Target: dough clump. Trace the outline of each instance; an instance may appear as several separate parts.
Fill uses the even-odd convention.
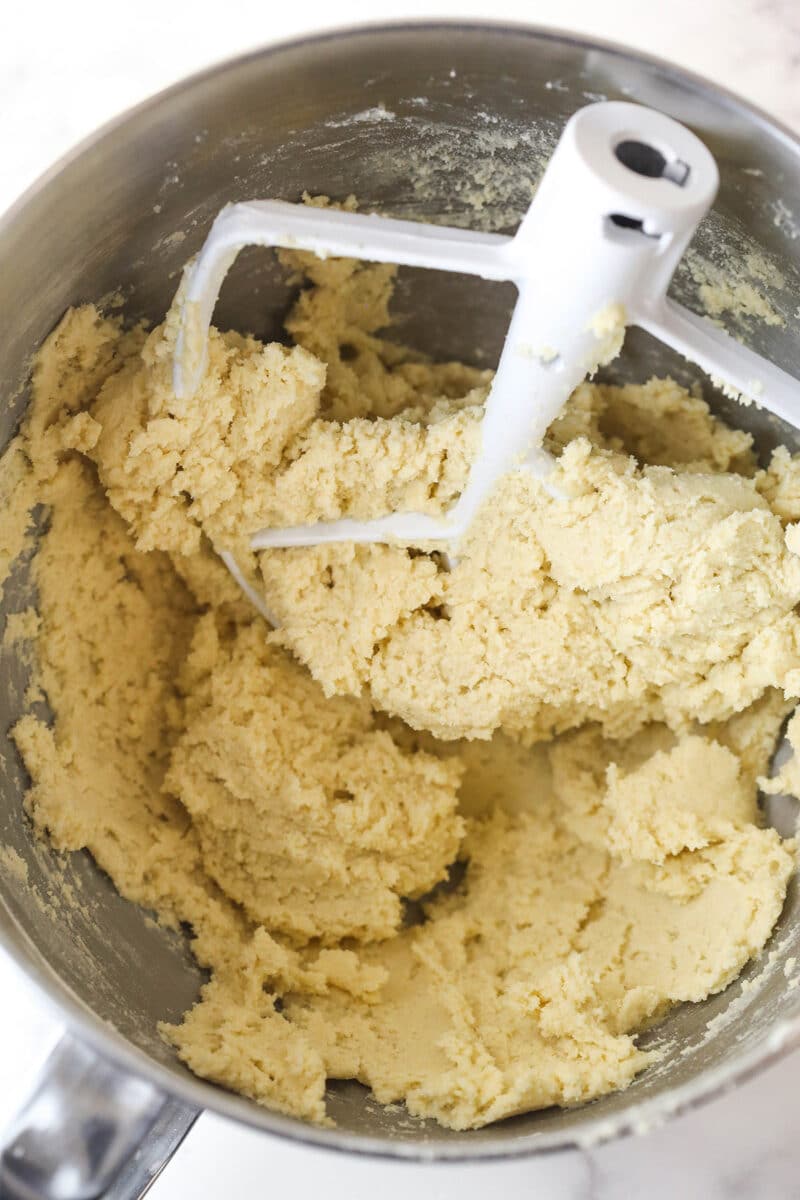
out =
[[[783,449],[759,472],[746,434],[721,424],[702,401],[666,379],[635,385],[582,384],[548,434],[567,501],[555,501],[526,474],[508,475],[467,536],[451,572],[426,548],[351,545],[249,553],[247,535],[264,526],[379,515],[402,508],[439,514],[456,499],[479,447],[481,413],[492,374],[456,363],[436,364],[380,336],[387,324],[395,268],[284,256],[307,279],[287,321],[291,347],[212,330],[206,376],[192,401],[177,401],[170,387],[177,307],[156,330],[128,329],[89,306],[68,313],[37,355],[29,414],[0,471],[7,503],[0,544],[5,570],[22,549],[31,509],[42,503],[50,515],[33,562],[38,616],[13,624],[14,637],[35,634],[38,688],[55,716],[48,722],[35,704],[13,731],[32,782],[26,804],[37,829],[64,851],[87,847],[124,896],[155,911],[164,924],[188,923],[197,960],[212,973],[193,1010],[163,1032],[194,1071],[293,1116],[324,1122],[326,1080],[359,1079],[384,1103],[404,1101],[411,1113],[463,1130],[542,1106],[576,1104],[628,1084],[655,1056],[635,1036],[680,1002],[701,1000],[727,986],[770,937],[794,866],[794,844],[763,825],[756,797],[782,722],[800,693],[800,465]],[[215,552],[230,552],[277,621],[273,630],[244,597]]]

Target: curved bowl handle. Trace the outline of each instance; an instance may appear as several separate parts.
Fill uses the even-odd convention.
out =
[[[181,1143],[200,1112],[169,1097],[147,1081],[127,1074],[75,1039],[65,1035],[46,1062],[30,1098],[8,1130],[0,1154],[0,1200],[140,1200]]]

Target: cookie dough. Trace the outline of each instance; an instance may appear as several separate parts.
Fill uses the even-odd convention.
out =
[[[782,722],[800,693],[800,463],[782,450],[759,472],[746,434],[723,426],[702,401],[667,379],[626,387],[584,383],[548,434],[567,501],[555,502],[526,475],[509,475],[468,536],[452,572],[425,549],[347,545],[249,554],[246,534],[263,526],[384,513],[402,507],[438,514],[456,498],[477,449],[490,372],[433,362],[383,339],[395,269],[293,255],[283,259],[307,281],[287,321],[291,347],[212,330],[207,374],[195,399],[178,402],[170,389],[176,308],[156,330],[128,329],[89,306],[68,313],[37,355],[30,412],[0,469],[7,510],[0,525],[0,555],[5,571],[21,549],[31,508],[42,503],[50,516],[33,564],[38,593],[36,694],[46,695],[54,720],[32,707],[13,731],[32,781],[26,804],[37,829],[63,850],[88,849],[126,897],[153,910],[164,924],[188,923],[197,960],[212,973],[192,1011],[163,1032],[194,1071],[288,1114],[324,1122],[326,1079],[360,1079],[383,1102],[405,1101],[410,1112],[464,1130],[537,1107],[574,1104],[624,1086],[653,1059],[635,1035],[678,1004],[723,989],[764,945],[781,910],[796,847],[762,824],[756,797]],[[274,630],[254,611],[216,555],[230,550],[279,622]]]

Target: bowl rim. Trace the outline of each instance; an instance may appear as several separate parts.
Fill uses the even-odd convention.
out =
[[[354,1133],[321,1126],[270,1109],[192,1074],[187,1067],[185,1075],[155,1060],[99,1016],[61,979],[29,936],[18,925],[4,901],[0,900],[7,922],[0,922],[0,944],[37,988],[47,1007],[100,1056],[133,1075],[148,1078],[168,1096],[257,1130],[316,1148],[409,1162],[439,1163],[523,1158],[594,1146],[635,1133],[644,1133],[727,1092],[800,1047],[800,1016],[780,1022],[756,1045],[729,1062],[701,1071],[696,1077],[655,1098],[638,1102],[617,1114],[589,1119],[580,1130],[472,1140],[472,1132],[455,1133],[442,1140],[399,1141],[387,1136]],[[225,73],[285,52],[337,41],[347,43],[358,37],[449,31],[460,31],[477,36],[484,32],[559,43],[600,52],[658,71],[675,84],[713,94],[746,120],[764,128],[800,160],[800,137],[779,119],[724,86],[662,58],[613,41],[531,23],[481,19],[465,20],[438,18],[411,20],[403,18],[376,22],[366,21],[326,27],[311,33],[272,41],[213,63],[182,78],[120,112],[74,144],[37,178],[0,214],[0,237],[9,230],[27,206],[61,173],[99,143],[122,130],[132,120],[158,109],[164,102]]]

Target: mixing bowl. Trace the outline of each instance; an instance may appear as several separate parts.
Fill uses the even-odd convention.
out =
[[[800,342],[791,331],[800,281],[800,227],[792,213],[793,197],[800,196],[800,143],[775,122],[733,96],[683,71],[619,48],[532,28],[434,23],[345,30],[271,47],[197,75],[121,117],[74,151],[22,197],[0,224],[0,378],[2,382],[0,441],[5,446],[25,410],[30,357],[68,306],[95,299],[122,305],[128,318],[162,318],[184,263],[201,245],[215,212],[227,201],[253,197],[298,199],[304,190],[340,198],[354,192],[364,207],[405,217],[513,231],[565,119],[594,98],[628,98],[664,111],[694,129],[715,154],[721,173],[720,193],[673,285],[676,296],[697,311],[714,295],[717,314],[731,330],[794,375],[800,375]],[[259,1129],[342,1150],[418,1159],[471,1159],[538,1153],[643,1128],[721,1090],[800,1041],[800,990],[789,988],[783,966],[800,952],[799,898],[794,884],[768,949],[726,993],[676,1010],[644,1040],[664,1046],[664,1059],[625,1090],[579,1108],[531,1113],[471,1133],[455,1133],[378,1104],[356,1083],[331,1084],[327,1103],[336,1127],[318,1128],[268,1110],[191,1075],[157,1033],[158,1020],[176,1020],[194,1000],[203,979],[181,935],[158,928],[143,911],[123,901],[86,852],[61,856],[35,838],[22,806],[26,778],[8,733],[22,708],[27,673],[25,649],[14,645],[0,655],[0,837],[0,934],[28,975],[53,999],[71,1030],[11,1135],[1,1167],[9,1194],[94,1197],[116,1177],[113,1196],[137,1196],[203,1107]],[[406,270],[396,290],[393,335],[435,354],[489,365],[497,355],[513,295],[507,286]],[[276,336],[293,290],[267,251],[243,253],[224,287],[216,323]],[[691,383],[694,371],[643,335],[630,335],[616,376],[641,379],[658,369]],[[799,434],[752,410],[736,410],[735,420],[753,431],[762,454],[781,440],[797,449]],[[33,598],[24,562],[4,591],[4,612],[25,608]],[[724,291],[727,280],[753,285],[769,304],[769,322],[748,315],[747,290]],[[788,832],[795,818],[790,800],[770,801],[769,819]],[[714,405],[731,414],[731,402],[711,392]]]

